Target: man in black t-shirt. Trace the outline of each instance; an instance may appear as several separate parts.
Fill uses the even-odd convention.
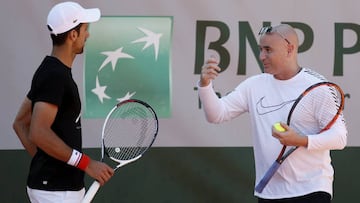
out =
[[[98,181],[102,185],[110,179],[114,172],[108,165],[91,159],[82,152],[81,123],[80,119],[81,109],[80,97],[77,86],[72,76],[71,68],[76,55],[82,53],[86,40],[89,36],[88,29],[89,23],[98,21],[100,17],[100,9],[85,9],[75,2],[64,2],[54,6],[49,13],[47,23],[53,44],[51,56],[46,56],[33,76],[30,90],[20,108],[13,125],[15,131],[26,150],[33,156],[27,181],[28,194],[31,202],[80,202],[85,192],[84,185],[84,172]]]

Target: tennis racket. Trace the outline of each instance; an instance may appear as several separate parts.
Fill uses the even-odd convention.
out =
[[[287,125],[291,126],[291,122],[292,118],[296,118],[301,116],[305,116],[311,114],[305,109],[310,106],[312,106],[313,101],[320,101],[322,106],[328,110],[326,114],[321,117],[323,118],[320,122],[322,126],[320,132],[320,133],[329,129],[336,121],[341,114],[344,107],[344,94],[341,88],[337,85],[333,83],[329,82],[321,82],[313,85],[307,88],[295,101],[289,112],[287,120]],[[291,147],[287,151],[287,146],[284,145],[276,160],[268,170],[264,176],[255,188],[255,191],[261,193],[272,177],[283,162],[289,155],[295,151],[299,147]]]
[[[130,99],[121,102],[114,106],[108,114],[104,122],[102,129],[102,136],[101,141],[102,145],[101,152],[102,156],[101,160],[104,161],[105,156],[107,157],[115,163],[114,171],[121,167],[133,162],[137,160],[151,147],[155,140],[158,132],[158,121],[156,113],[150,105],[142,101],[134,99]],[[88,190],[82,202],[87,203],[93,199],[100,186],[99,181],[95,181]]]

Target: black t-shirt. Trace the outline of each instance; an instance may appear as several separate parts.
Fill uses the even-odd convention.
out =
[[[46,56],[35,73],[32,80],[31,88],[27,96],[32,101],[32,105],[39,101],[50,103],[58,106],[58,111],[55,119],[51,127],[54,132],[68,145],[72,148],[76,149],[81,152],[82,145],[81,132],[81,124],[80,120],[81,104],[78,89],[76,84],[72,77],[71,69],[65,65],[55,57]],[[53,158],[39,148],[31,163],[27,183],[30,188],[53,191],[78,190],[84,188],[84,172],[66,163]]]

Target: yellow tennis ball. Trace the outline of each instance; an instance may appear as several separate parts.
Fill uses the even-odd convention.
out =
[[[282,132],[286,131],[281,125],[278,121],[277,123],[276,123],[273,125],[276,130],[280,132]]]

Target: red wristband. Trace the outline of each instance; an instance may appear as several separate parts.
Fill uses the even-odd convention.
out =
[[[84,171],[85,171],[85,170],[89,164],[90,163],[90,159],[87,155],[83,153],[79,162],[77,166],[76,167]]]

